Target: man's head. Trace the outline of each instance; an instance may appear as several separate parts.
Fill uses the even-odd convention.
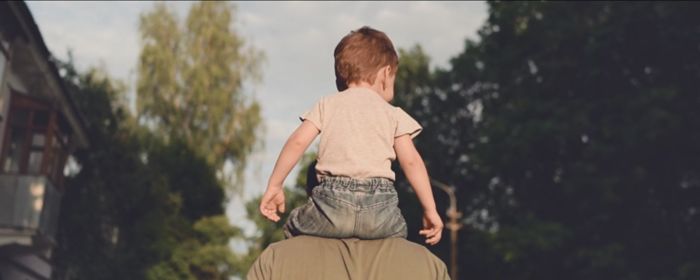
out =
[[[391,97],[393,97],[393,84],[398,64],[398,56],[391,41],[385,33],[366,26],[351,32],[340,40],[334,51],[335,65],[336,83],[338,90],[346,90],[349,84],[365,82],[369,84],[375,84],[379,78],[389,92]]]

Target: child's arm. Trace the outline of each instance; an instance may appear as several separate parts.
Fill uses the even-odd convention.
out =
[[[394,143],[394,147],[399,163],[414,191],[415,191],[424,211],[423,223],[423,229],[418,233],[427,237],[426,243],[433,245],[440,241],[442,232],[444,225],[437,212],[427,171],[422,159],[415,147],[409,134],[407,134],[395,138]]]
[[[277,213],[278,210],[282,214],[285,210],[285,205],[283,187],[284,180],[306,150],[320,132],[310,121],[304,121],[291,135],[285,144],[278,158],[268,182],[267,189],[261,200],[260,209],[261,214],[270,220],[277,222],[280,218]]]

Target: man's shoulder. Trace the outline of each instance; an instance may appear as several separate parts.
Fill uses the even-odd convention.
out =
[[[399,254],[417,254],[432,255],[428,249],[421,245],[407,240],[403,238],[391,238],[371,240],[365,240],[354,238],[337,239],[302,235],[293,238],[280,241],[271,244],[268,248],[277,251],[294,251],[302,248],[306,250],[313,248],[322,250],[327,249],[336,250],[343,247],[343,250],[363,252],[381,251],[391,252]]]
[[[346,239],[335,239],[307,236],[299,236],[271,244],[262,254],[251,269],[248,275],[264,274],[263,270],[270,274],[290,276],[286,279],[324,279],[322,275],[335,275],[340,277],[343,273],[352,272],[346,279],[438,279],[442,280],[449,279],[445,264],[425,247],[402,238],[391,238],[374,240]],[[272,279],[274,278],[250,277],[248,279]]]

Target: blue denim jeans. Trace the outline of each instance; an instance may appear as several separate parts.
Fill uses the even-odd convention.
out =
[[[292,210],[284,227],[285,236],[289,238],[299,235],[311,235],[332,238],[347,238],[354,237],[362,239],[379,239],[391,237],[407,237],[407,229],[405,221],[398,206],[398,197],[392,181],[386,178],[380,178],[356,179],[348,177],[332,176],[322,176],[319,185],[313,188],[311,196],[306,204]]]

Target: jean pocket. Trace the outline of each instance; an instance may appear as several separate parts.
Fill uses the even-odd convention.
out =
[[[406,224],[400,209],[395,205],[390,202],[387,203],[378,204],[371,208],[366,208],[359,212],[356,227],[356,235],[361,238],[366,239],[378,239],[392,237],[406,237]]]

